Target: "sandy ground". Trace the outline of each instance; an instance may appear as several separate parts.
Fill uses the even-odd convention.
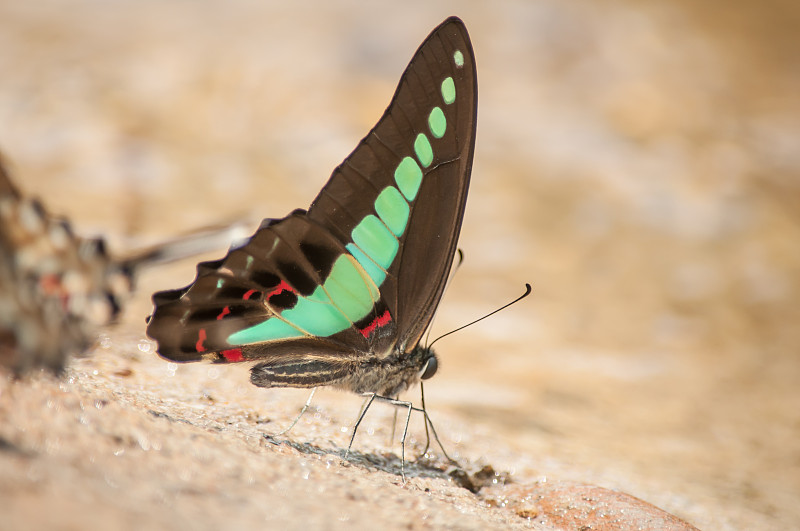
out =
[[[145,272],[120,324],[101,332],[97,345],[85,359],[74,360],[61,381],[44,374],[0,384],[0,529],[275,528],[622,528],[683,526],[671,514],[702,529],[785,529],[798,527],[800,485],[800,328],[800,209],[800,110],[796,31],[800,10],[790,3],[664,3],[559,1],[474,3],[297,4],[63,1],[0,2],[0,142],[21,188],[72,219],[80,232],[106,234],[118,252],[221,220],[277,217],[309,203],[329,174],[381,114],[411,53],[431,29],[449,14],[461,15],[470,30],[477,56],[480,90],[478,147],[461,243],[467,257],[440,308],[434,331],[439,334],[494,309],[533,283],[535,293],[522,304],[437,344],[441,369],[426,387],[426,400],[442,441],[463,472],[444,460],[438,448],[418,461],[426,437],[419,418],[411,421],[405,484],[399,472],[399,438],[391,439],[393,409],[376,404],[361,427],[348,462],[342,459],[361,398],[322,390],[307,415],[286,435],[268,438],[288,425],[305,400],[305,391],[257,389],[249,385],[247,367],[177,366],[160,360],[142,333],[152,291],[188,284],[195,271],[191,261]]]

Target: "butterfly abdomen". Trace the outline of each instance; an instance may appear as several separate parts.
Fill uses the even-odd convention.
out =
[[[255,365],[251,370],[251,382],[255,385],[262,387],[295,387],[306,388],[327,385],[334,385],[344,379],[354,368],[355,362],[345,359],[322,359],[313,356],[309,356],[304,359],[296,360],[284,360],[276,362],[266,362]]]

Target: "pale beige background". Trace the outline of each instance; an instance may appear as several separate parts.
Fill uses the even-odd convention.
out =
[[[413,49],[447,14],[461,15],[470,30],[477,57],[480,93],[478,145],[461,243],[467,257],[441,306],[434,332],[444,332],[495,308],[533,284],[534,292],[524,303],[439,343],[441,370],[426,388],[428,405],[448,448],[471,467],[487,463],[518,481],[573,480],[624,490],[707,529],[779,529],[798,525],[800,486],[800,304],[800,75],[796,34],[800,11],[792,2],[657,2],[553,0],[505,2],[272,2],[45,1],[0,3],[0,143],[24,192],[40,196],[52,211],[70,216],[81,233],[105,233],[118,251],[224,219],[279,217],[310,202],[330,173],[381,114]],[[305,399],[304,392],[260,390],[249,385],[246,367],[173,366],[157,358],[142,333],[152,291],[187,284],[195,268],[189,261],[144,273],[121,325],[106,332],[90,359],[75,361],[62,384],[47,378],[0,383],[0,528],[135,528],[144,523],[166,528],[214,528],[298,523],[299,514],[317,526],[501,527],[524,521],[490,512],[461,488],[433,495],[397,489],[398,477],[380,472],[354,475],[333,455],[302,455],[284,445],[270,451],[258,436],[283,428]],[[290,437],[332,451],[345,445],[360,398],[324,391]],[[389,442],[391,410],[376,406],[356,441],[358,451],[388,456],[400,450]],[[415,449],[424,436],[419,422],[411,427]]]

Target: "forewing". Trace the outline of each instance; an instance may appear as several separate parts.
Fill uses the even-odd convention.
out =
[[[404,351],[416,345],[429,323],[441,297],[456,247],[467,196],[474,148],[477,105],[477,80],[472,49],[466,29],[459,19],[451,17],[434,30],[418,49],[403,75],[391,103],[378,123],[335,171],[309,209],[308,218],[323,226],[343,242],[380,288],[381,297],[397,327],[397,335],[389,339]]]

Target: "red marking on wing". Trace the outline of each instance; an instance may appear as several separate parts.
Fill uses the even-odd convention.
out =
[[[292,293],[296,293],[294,289],[284,280],[282,279],[278,286],[269,293],[266,298],[267,302],[273,296],[278,295],[285,291],[287,291]]]
[[[243,296],[243,300],[249,300],[249,298],[257,291],[253,289],[249,289]]]
[[[235,348],[233,349],[223,350],[221,353],[225,358],[227,362],[239,362],[244,361],[244,357],[241,348]]]
[[[229,306],[225,306],[223,310],[221,312],[217,317],[217,320],[221,320],[227,315],[231,313]]]
[[[207,336],[205,329],[200,329],[198,333],[198,340],[195,346],[197,352],[204,352],[206,349],[203,343],[206,340]]]
[[[382,315],[375,318],[369,325],[364,328],[360,330],[361,334],[366,338],[368,338],[370,334],[376,330],[376,329],[384,326],[391,322],[392,318],[388,309]]]

